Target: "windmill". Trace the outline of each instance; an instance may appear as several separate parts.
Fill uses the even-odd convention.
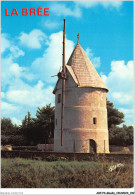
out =
[[[62,60],[62,71],[59,70],[58,74],[51,77],[58,76],[59,80],[60,78],[62,82],[62,89],[61,96],[62,94],[61,105],[61,147],[63,144],[63,134],[64,118],[64,112],[65,96],[65,81],[67,78],[66,74],[65,59],[65,31],[66,22],[65,18],[64,21],[63,36],[63,52],[62,57],[63,55]]]
[[[63,55],[62,68],[57,75],[58,79],[53,92],[55,95],[55,119],[54,142],[54,152],[73,152],[90,153],[93,151],[99,153],[109,153],[109,141],[107,121],[106,96],[108,89],[97,72],[84,50],[81,46],[79,42],[79,32],[77,36],[78,41],[67,63],[65,65],[65,21],[64,19],[63,40]]]

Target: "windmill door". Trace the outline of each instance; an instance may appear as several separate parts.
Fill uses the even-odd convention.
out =
[[[97,146],[96,142],[92,139],[90,139],[89,142],[89,152],[92,153],[96,153],[97,151]]]

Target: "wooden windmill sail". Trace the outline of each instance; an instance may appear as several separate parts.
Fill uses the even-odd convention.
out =
[[[63,144],[63,134],[64,118],[64,112],[65,96],[65,80],[67,79],[66,74],[65,58],[65,31],[66,21],[64,18],[64,22],[63,35],[63,52],[62,57],[63,55],[62,60],[62,71],[59,71],[57,75],[52,76],[52,77],[57,76],[58,76],[58,78],[62,80],[62,87],[61,98],[62,96],[61,101],[61,147]]]
[[[61,109],[61,147],[63,144],[63,132],[64,118],[64,111],[65,97],[65,84],[66,74],[65,59],[65,29],[66,21],[64,18],[64,22],[63,35],[63,64],[62,71],[60,77],[62,80],[62,99],[61,104],[62,102]]]

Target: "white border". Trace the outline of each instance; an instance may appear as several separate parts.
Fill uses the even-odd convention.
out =
[[[71,194],[75,194],[82,195],[86,194],[93,195],[98,193],[96,192],[101,192],[101,194],[105,194],[108,192],[114,192],[115,194],[118,192],[135,192],[135,186],[132,188],[68,188],[29,188],[1,188],[0,193],[1,194],[12,194],[18,195],[23,193],[24,194],[34,194],[38,195],[47,194],[64,194],[66,195]],[[16,1],[38,1],[38,0],[0,0],[0,28],[1,26],[1,2]],[[135,47],[135,4],[134,0],[122,0],[125,1],[129,1],[134,2],[134,49]],[[46,0],[49,1],[70,1],[68,0]],[[135,65],[134,67],[134,84],[135,82]],[[135,49],[134,51],[134,65],[135,63]],[[111,0],[97,0],[100,1],[113,1]],[[1,170],[1,157],[0,159],[0,172]],[[135,114],[134,116],[134,128],[135,126]],[[1,186],[1,176],[0,178],[0,188]],[[134,101],[135,99],[135,90],[134,92]],[[71,0],[74,1],[82,1],[80,0]],[[84,0],[87,1],[95,1],[93,0]],[[135,111],[135,103],[134,105],[134,113]],[[112,0],[115,1],[122,1],[120,0]],[[1,27],[0,29],[0,36],[1,34]],[[1,61],[1,54],[0,56],[0,63]],[[1,127],[0,129],[0,136],[1,134]],[[135,160],[135,153],[134,155],[134,162]],[[134,172],[134,179],[135,177],[135,170]],[[44,0],[39,0],[40,3],[40,1],[46,1]],[[0,37],[0,43],[1,41],[1,35]],[[1,101],[0,103],[0,109],[1,107]],[[0,153],[0,158],[1,156],[1,151]],[[0,115],[1,117],[1,113],[0,111]]]

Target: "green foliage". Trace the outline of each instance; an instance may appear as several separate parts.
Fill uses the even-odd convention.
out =
[[[13,135],[20,134],[20,133],[17,126],[12,123],[11,119],[7,118],[6,119],[5,117],[1,119],[1,134],[4,135]]]
[[[17,146],[24,145],[33,146],[38,144],[42,144],[47,143],[45,144],[53,143],[54,131],[54,116],[55,108],[50,104],[40,108],[38,108],[36,114],[36,118],[32,118],[30,113],[29,111],[23,120],[22,119],[22,124],[18,127],[15,125],[13,125],[11,119],[7,118],[3,118],[1,121],[2,144],[9,144]],[[133,127],[131,126],[128,127],[124,124],[122,128],[117,126],[124,122],[124,114],[114,107],[113,103],[109,101],[107,101],[108,122],[109,134],[110,144],[126,146],[127,145],[133,144]]]
[[[12,123],[11,119],[7,118],[2,118],[1,123],[1,143],[4,145],[8,144],[15,145],[22,145],[24,142],[24,137],[21,132],[19,128],[15,125]]]
[[[117,164],[114,162],[109,163],[105,161],[101,163],[102,162],[92,162],[84,161],[86,162],[80,161],[82,162],[75,161],[67,162],[65,161],[47,162],[36,160],[25,160],[18,158],[14,159],[2,159],[1,174],[1,178],[2,188],[129,188],[133,187],[133,164],[124,164],[124,166],[116,169],[111,172],[109,170],[111,165],[112,166]]]
[[[117,109],[115,108],[114,107],[113,103],[112,103],[109,101],[107,101],[107,106],[108,120],[108,127],[109,129],[113,126],[119,125],[124,122],[123,118],[124,120],[124,114]]]
[[[36,137],[34,129],[35,128],[35,124],[34,120],[31,116],[30,112],[28,112],[24,119],[23,118],[22,123],[19,128],[21,131],[25,139],[23,146],[24,145],[34,145],[34,142],[33,137]]]
[[[22,119],[22,124],[18,127],[15,125],[13,125],[11,119],[7,118],[3,118],[1,121],[1,125],[2,143],[3,145],[8,144],[14,145],[16,146],[25,145],[29,145],[31,146],[36,145],[39,143],[52,143],[54,128],[54,107],[50,106],[52,105],[50,104],[38,109],[36,114],[36,118],[32,118],[30,113],[29,111],[23,120]]]
[[[54,125],[54,106],[53,108],[50,104],[38,109],[36,113],[36,118],[32,118],[29,111],[28,113],[25,117],[22,122],[22,124],[20,127],[21,131],[22,131],[25,138],[25,142],[24,145],[36,145],[40,143],[51,143],[52,137],[53,139]]]
[[[133,145],[133,126],[129,126],[123,125],[123,127],[112,126],[109,130],[109,139],[110,145],[117,145],[122,146]]]
[[[50,162],[54,161],[57,161],[58,159],[58,157],[53,154],[49,155],[46,159],[48,161],[52,161]]]
[[[129,126],[123,125],[123,127],[121,127],[117,126],[124,122],[124,114],[114,107],[113,103],[112,103],[109,101],[107,101],[107,105],[108,119],[109,138],[109,144],[112,145],[116,145],[123,146],[132,145],[133,143],[133,126]]]
[[[46,156],[46,160],[51,162],[54,161],[68,161],[70,159],[67,157],[62,157],[64,156],[59,157],[55,156],[57,155],[51,154],[47,157]]]
[[[36,115],[37,118],[35,120],[36,124],[39,129],[41,129],[42,133],[43,143],[51,143],[51,138],[55,137],[54,136],[54,115],[55,109],[53,106],[52,108],[50,104],[48,105],[47,105],[41,108],[38,108]]]
[[[24,141],[24,136],[22,135],[2,135],[1,137],[1,141],[2,145],[6,145],[11,144],[9,145],[19,146],[23,145]]]

